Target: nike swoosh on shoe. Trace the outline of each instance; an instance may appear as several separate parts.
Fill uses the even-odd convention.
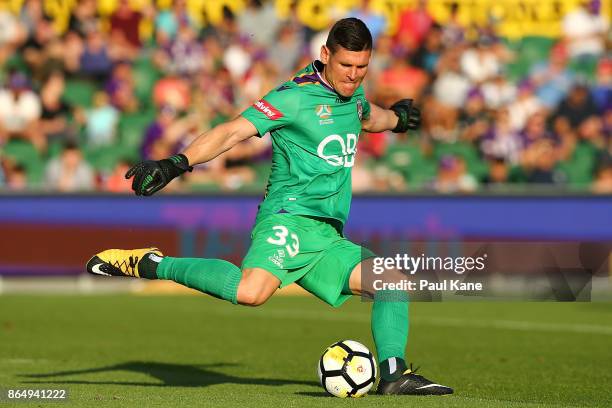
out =
[[[99,275],[112,276],[111,274],[101,271],[100,268],[103,264],[101,262],[100,264],[96,264],[91,267],[91,271],[94,273]]]

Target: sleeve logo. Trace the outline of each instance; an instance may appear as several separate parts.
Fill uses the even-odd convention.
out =
[[[266,115],[269,119],[274,120],[279,119],[284,116],[282,113],[266,101],[263,99],[261,99],[253,104],[254,108]]]
[[[363,107],[361,99],[357,99],[356,102],[358,116],[360,121],[362,120],[363,114]]]

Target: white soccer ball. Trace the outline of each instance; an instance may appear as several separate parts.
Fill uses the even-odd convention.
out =
[[[375,359],[373,355],[366,346],[358,342],[351,340],[344,340],[333,344],[327,348],[321,357],[318,364],[318,372],[320,383],[328,393],[341,398],[352,397],[354,398],[364,396],[372,387],[376,381],[377,367]]]

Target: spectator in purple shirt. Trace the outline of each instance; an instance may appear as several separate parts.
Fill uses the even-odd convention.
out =
[[[518,133],[511,128],[508,109],[500,109],[497,113],[494,122],[482,139],[480,147],[485,157],[491,157],[502,158],[509,163],[514,164],[519,162],[523,144]]]
[[[111,103],[114,107],[123,112],[132,112],[137,110],[138,106],[138,101],[135,95],[135,81],[131,65],[125,62],[119,62],[113,69],[112,74],[105,86],[106,93],[110,96]]]
[[[542,139],[548,139],[556,145],[558,143],[558,139],[556,135],[549,131],[546,124],[546,116],[543,111],[539,111],[529,117],[525,126],[520,133],[520,138],[523,148],[528,148],[535,142]]]
[[[178,29],[177,36],[161,49],[157,58],[157,62],[162,70],[169,74],[189,77],[197,74],[203,67],[205,63],[205,55],[203,47],[197,38],[197,34],[193,28],[185,24],[181,24]]]
[[[86,76],[98,81],[103,81],[111,71],[113,64],[109,54],[104,36],[99,30],[92,30],[87,35],[85,46],[80,58],[80,72]]]
[[[160,140],[163,139],[167,130],[175,120],[177,116],[175,108],[170,105],[162,105],[159,110],[155,120],[146,130],[141,148],[141,157],[144,159],[151,159],[154,145]]]

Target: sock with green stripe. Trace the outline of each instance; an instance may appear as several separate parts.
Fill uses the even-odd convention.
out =
[[[402,358],[396,357],[391,357],[380,362],[379,366],[381,378],[391,382],[396,380],[400,378],[403,373],[407,370],[407,366],[405,362]]]
[[[242,274],[240,268],[229,262],[221,259],[184,258],[164,257],[157,263],[149,257],[144,257],[142,262],[149,258],[144,265],[139,264],[139,268],[143,271],[143,275],[150,275],[155,274],[158,279],[171,280],[188,287],[224,300],[237,304],[237,295],[238,287]]]
[[[374,296],[374,301],[372,309],[371,322],[372,332],[376,347],[381,376],[384,379],[388,381],[394,381],[400,377],[407,368],[404,359],[405,349],[407,344],[408,330],[409,325],[408,320],[408,293],[401,291],[388,291],[377,291]]]

